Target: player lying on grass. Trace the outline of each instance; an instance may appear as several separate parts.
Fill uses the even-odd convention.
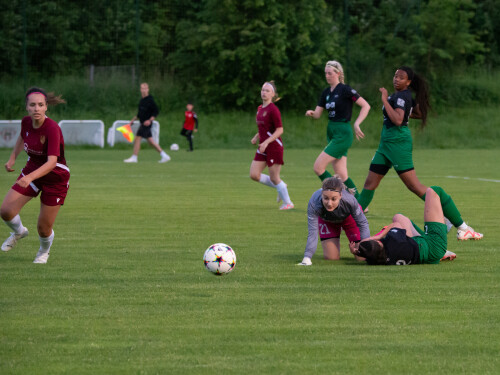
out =
[[[351,241],[349,248],[354,255],[365,258],[366,262],[371,265],[400,265],[423,264],[436,264],[445,259],[452,260],[456,257],[454,253],[447,251],[447,231],[440,199],[444,192],[440,187],[434,186],[426,190],[425,206],[424,211],[425,233],[417,228],[408,217],[397,213],[393,218],[393,222],[376,235],[357,243]]]
[[[327,178],[323,181],[322,188],[313,193],[308,205],[307,216],[308,214],[308,237],[303,260],[298,264],[308,266],[312,264],[311,259],[316,251],[318,239],[318,231],[320,237],[325,259],[332,260],[338,260],[340,257],[340,237],[341,229],[344,229],[346,235],[350,242],[355,243],[370,236],[370,234],[368,222],[355,197],[347,191],[345,186],[340,179],[335,176]]]

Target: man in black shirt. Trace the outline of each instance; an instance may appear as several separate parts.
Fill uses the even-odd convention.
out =
[[[416,227],[410,219],[400,214],[396,214],[393,218],[393,222],[376,235],[362,241],[357,245],[352,242],[350,246],[352,254],[365,258],[367,263],[373,265],[388,265],[437,264],[442,260],[453,260],[457,255],[447,250],[447,230],[442,209],[440,196],[446,194],[443,189],[437,186],[433,186],[426,191],[424,214],[425,232]]]
[[[142,98],[139,103],[137,116],[136,114],[131,121],[132,124],[138,118],[140,122],[140,126],[137,132],[134,143],[133,154],[130,158],[123,160],[127,163],[136,163],[138,160],[137,156],[140,150],[142,138],[146,138],[150,145],[158,151],[161,155],[160,163],[168,162],[170,158],[153,139],[151,128],[153,122],[158,115],[159,111],[157,106],[153,98],[149,93],[149,85],[143,82],[140,86],[140,90]]]

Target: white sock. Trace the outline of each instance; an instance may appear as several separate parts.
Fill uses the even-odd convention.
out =
[[[260,180],[259,182],[263,184],[276,189],[277,187],[278,186],[273,183],[268,175],[264,174],[261,173]]]
[[[19,214],[18,214],[10,221],[5,221],[6,225],[11,229],[12,229],[15,234],[21,234],[23,231],[24,227],[22,224]]]
[[[43,237],[39,236],[40,244],[40,249],[46,251],[50,250],[54,237],[54,231],[52,231],[52,234],[48,237]]]
[[[164,153],[166,152],[162,150],[161,153],[160,152],[162,158],[164,158],[169,157],[167,153]]]
[[[458,229],[466,231],[464,230],[467,230],[468,226],[464,221],[458,228]]]
[[[291,202],[287,188],[287,186],[282,180],[276,187],[281,198],[285,204],[290,204]]]

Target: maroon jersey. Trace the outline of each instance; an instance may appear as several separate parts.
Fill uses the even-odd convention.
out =
[[[48,156],[57,156],[57,165],[51,173],[57,173],[58,168],[69,170],[66,165],[66,161],[64,155],[64,141],[61,129],[57,123],[51,119],[47,117],[41,127],[35,129],[32,125],[32,120],[30,116],[27,116],[22,119],[21,128],[21,136],[24,142],[24,151],[28,154],[29,158],[25,168],[28,173],[38,168],[48,161]]]
[[[185,119],[183,127],[188,130],[193,130],[195,127],[195,122],[197,126],[197,116],[195,112],[193,111],[185,111]]]
[[[282,127],[281,115],[279,110],[274,103],[270,103],[270,104],[263,108],[262,105],[259,106],[257,111],[256,120],[258,128],[260,143],[264,142],[267,138],[271,137],[277,128]],[[274,145],[276,141],[276,143],[281,147],[283,147],[282,140],[280,136],[277,140],[273,142],[268,146]]]

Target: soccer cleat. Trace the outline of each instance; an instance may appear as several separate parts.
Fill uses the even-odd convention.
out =
[[[280,208],[280,210],[289,210],[294,208],[294,204],[292,203],[288,203],[290,204],[283,204]]]
[[[440,261],[451,261],[455,259],[456,258],[456,254],[450,251],[446,250],[446,252],[444,256],[442,257]]]
[[[467,227],[465,230],[459,229],[457,229],[457,240],[462,241],[468,240],[470,239],[475,240],[479,240],[483,238],[483,234],[476,232],[475,232],[473,228],[467,225]]]
[[[138,161],[138,159],[136,155],[132,155],[132,156],[126,159],[124,159],[124,162],[127,163],[137,163]]]
[[[170,156],[166,155],[167,156],[162,156],[160,160],[157,162],[161,163],[165,163],[171,160]]]
[[[33,262],[33,263],[38,264],[46,264],[50,253],[50,248],[49,250],[45,250],[39,249],[39,250]]]
[[[310,258],[308,257],[304,257],[301,263],[299,263],[296,265],[303,266],[311,266],[312,264],[312,262]]]
[[[449,233],[451,229],[453,226],[451,222],[446,218],[445,219],[445,224],[447,227],[447,232]]]
[[[23,227],[24,229],[22,233],[20,234],[16,234],[12,232],[10,236],[4,241],[1,247],[1,250],[6,252],[10,250],[16,245],[17,241],[28,236],[29,233],[27,228]]]

